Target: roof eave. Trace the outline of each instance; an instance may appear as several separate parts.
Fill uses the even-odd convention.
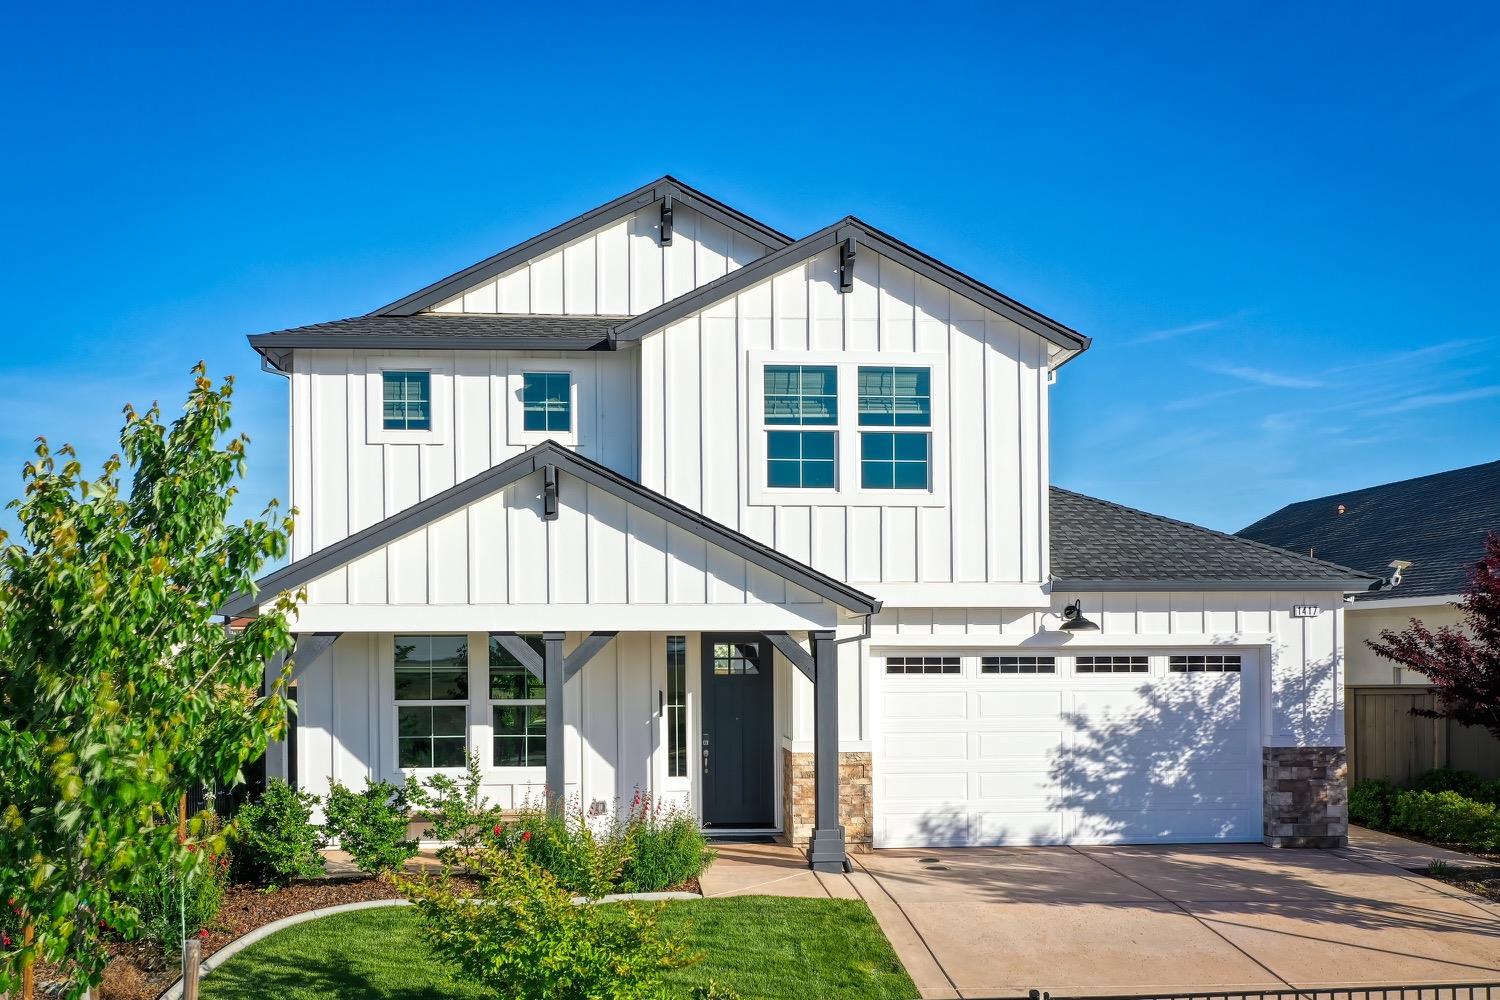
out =
[[[1376,582],[1374,578],[1361,577],[1345,579],[1154,579],[1094,579],[1057,577],[1053,582],[1053,591],[1108,592],[1154,592],[1177,591],[1189,592],[1278,591],[1322,591],[1344,593],[1364,593]]]
[[[612,330],[602,336],[539,336],[533,337],[472,335],[464,336],[391,336],[324,334],[274,334],[252,335],[247,338],[250,345],[278,371],[288,372],[292,350],[340,349],[449,350],[510,350],[609,351],[617,348]]]

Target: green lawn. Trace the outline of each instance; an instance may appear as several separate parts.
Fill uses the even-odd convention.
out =
[[[740,993],[747,1000],[818,997],[824,1000],[909,1000],[918,994],[864,903],[854,900],[741,897],[668,903],[660,919],[665,930],[705,955],[702,962],[670,974],[667,997],[686,997],[693,986],[713,980]],[[426,949],[414,909],[400,906],[336,915],[283,930],[239,954],[202,981],[204,1000],[304,1000],[357,997],[375,1000],[425,1000],[439,997],[469,1000],[486,994],[451,979],[443,963]]]

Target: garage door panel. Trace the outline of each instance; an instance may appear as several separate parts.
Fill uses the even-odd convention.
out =
[[[1057,676],[978,674],[977,656],[966,659],[963,675],[895,676],[882,688],[874,782],[877,846],[983,844],[1192,842],[1260,839],[1261,798],[1259,663],[1255,650],[1238,650],[1244,659],[1241,673],[1074,674],[1071,653],[1058,653]],[[1150,651],[1152,669],[1160,669],[1168,651]]]
[[[968,693],[956,685],[956,681],[949,681],[955,685],[955,690],[938,692],[905,691],[887,692],[882,700],[884,718],[897,722],[907,720],[931,722],[936,721],[965,721],[968,717]]]
[[[977,693],[977,707],[976,716],[979,720],[988,721],[1017,719],[1028,720],[1041,717],[1054,718],[1062,712],[1064,695],[1060,690],[982,690]]]

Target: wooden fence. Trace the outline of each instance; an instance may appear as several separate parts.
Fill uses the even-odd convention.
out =
[[[1350,782],[1363,778],[1382,778],[1402,786],[1409,786],[1415,777],[1428,770],[1442,766],[1471,771],[1487,778],[1500,778],[1500,742],[1486,730],[1462,726],[1450,721],[1411,715],[1412,708],[1433,708],[1435,699],[1429,689],[1414,686],[1348,687],[1346,706]]]

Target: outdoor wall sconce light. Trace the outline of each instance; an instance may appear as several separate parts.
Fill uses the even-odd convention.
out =
[[[1061,616],[1064,622],[1060,627],[1061,631],[1070,632],[1098,631],[1100,627],[1094,622],[1084,617],[1081,607],[1081,603],[1076,599],[1062,610]]]

